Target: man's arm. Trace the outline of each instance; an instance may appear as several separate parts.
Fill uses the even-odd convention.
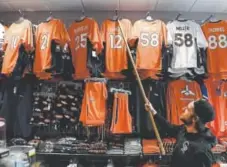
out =
[[[166,130],[167,134],[171,137],[172,137],[176,138],[178,134],[183,127],[184,126],[177,125],[173,125],[166,120],[166,119],[161,116],[157,114],[157,112],[153,107],[151,103],[150,102],[145,104],[145,108],[147,112],[152,112],[152,113],[154,117],[155,123],[159,125],[162,129]]]

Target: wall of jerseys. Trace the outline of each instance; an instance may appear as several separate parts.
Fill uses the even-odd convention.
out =
[[[131,64],[128,58],[126,47],[117,20],[119,19],[121,23],[123,31],[130,47],[137,69],[144,84],[148,97],[157,109],[162,115],[167,117],[170,122],[177,124],[181,124],[179,116],[183,111],[182,109],[191,101],[203,97],[207,97],[214,107],[216,111],[216,120],[209,125],[218,137],[225,137],[227,134],[227,115],[224,113],[227,108],[227,85],[226,81],[227,77],[227,63],[225,63],[225,56],[227,53],[227,22],[224,20],[213,22],[206,22],[202,26],[191,20],[175,20],[171,21],[166,24],[160,20],[141,19],[132,24],[130,20],[123,18],[105,19],[100,26],[93,18],[85,17],[76,20],[68,27],[65,26],[62,20],[51,17],[35,27],[29,20],[21,18],[7,29],[0,24],[0,33],[5,31],[0,36],[0,52],[2,56],[2,63],[1,70],[2,78],[6,78],[11,81],[17,82],[26,77],[33,75],[40,81],[47,81],[60,80],[80,82],[86,80],[83,91],[80,109],[79,120],[85,126],[100,126],[104,124],[106,119],[108,93],[111,89],[114,93],[112,114],[112,121],[110,129],[112,133],[128,134],[133,132],[133,128],[132,123],[136,124],[136,132],[152,129],[149,121],[141,121],[143,118],[148,120],[148,116],[145,114],[139,91],[137,87]],[[133,89],[125,89],[120,86],[114,87],[108,86],[108,83],[114,80],[120,82],[130,81],[134,85]],[[132,117],[129,110],[133,104],[130,104],[128,99],[132,91],[135,96],[134,109],[136,114]],[[65,95],[59,97],[64,101]],[[144,132],[145,136],[152,133]],[[60,107],[65,104],[59,104]],[[146,126],[148,128],[140,128]]]

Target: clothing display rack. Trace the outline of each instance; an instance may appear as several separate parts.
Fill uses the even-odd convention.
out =
[[[4,164],[24,165],[40,167],[84,167],[160,167],[196,167],[202,164],[206,167],[217,165],[227,164],[227,81],[227,65],[226,61],[227,49],[227,6],[223,3],[212,0],[208,2],[197,0],[177,2],[169,0],[143,0],[139,1],[121,0],[97,1],[81,0],[73,2],[68,0],[62,2],[55,0],[23,2],[19,0],[10,2],[0,2],[0,118],[5,120],[4,126],[0,126],[0,131],[6,127],[6,134],[7,148],[0,150],[0,166]],[[196,113],[196,102],[207,103],[202,113]],[[205,114],[205,110],[213,111]]]

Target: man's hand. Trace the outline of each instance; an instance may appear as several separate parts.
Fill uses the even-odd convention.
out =
[[[152,112],[153,115],[156,115],[157,113],[157,112],[149,101],[147,99],[147,103],[145,105],[145,110],[149,112],[149,111]]]

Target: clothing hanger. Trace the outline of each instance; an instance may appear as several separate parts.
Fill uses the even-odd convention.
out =
[[[119,19],[118,10],[116,8],[115,13],[115,14],[112,19],[112,20],[117,21]]]
[[[23,12],[19,9],[18,11],[20,15],[20,16],[17,22],[21,22],[24,21],[24,17],[25,17]]]
[[[0,20],[0,24],[5,25],[4,21],[2,20]]]
[[[79,19],[75,20],[76,21],[80,21],[84,20],[87,16],[85,14],[85,10],[83,1],[81,0],[81,5],[82,7],[81,12],[82,14]]]
[[[207,22],[215,23],[220,21],[222,20],[218,20],[215,16],[216,15],[211,14],[210,16],[209,14],[209,17],[201,22],[203,24],[205,24]]]
[[[50,10],[49,15],[49,17],[45,20],[48,22],[52,20],[53,18],[52,12]]]
[[[212,15],[209,20],[209,22],[214,23],[220,22],[222,20],[218,20],[215,16],[216,15]]]
[[[145,18],[146,21],[153,21],[153,19],[149,11],[148,11]]]
[[[180,13],[178,13],[174,20],[178,20],[182,14]]]

